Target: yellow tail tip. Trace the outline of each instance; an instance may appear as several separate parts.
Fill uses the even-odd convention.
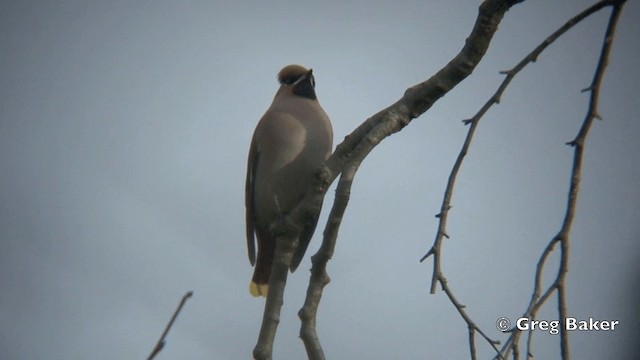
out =
[[[258,284],[252,281],[249,288],[250,292],[252,296],[257,297],[261,296],[263,297],[267,297],[268,291],[268,284]]]

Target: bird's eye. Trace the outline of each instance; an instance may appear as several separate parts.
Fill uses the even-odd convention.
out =
[[[293,77],[289,77],[284,79],[283,83],[286,85],[290,85],[294,84],[297,80],[298,78]]]

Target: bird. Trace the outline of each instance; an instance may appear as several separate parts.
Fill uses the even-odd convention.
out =
[[[315,91],[315,80],[312,69],[307,69],[300,65],[287,65],[276,75],[280,85],[270,106],[258,122],[252,138],[248,157],[245,196],[246,233],[249,262],[255,267],[250,286],[250,295],[266,297],[268,292],[268,284],[275,251],[276,239],[270,232],[269,227],[272,222],[290,213],[314,184],[315,174],[331,153],[333,144],[333,131],[330,119],[318,102]],[[303,226],[298,238],[298,246],[294,253],[289,269],[294,272],[303,258],[315,229],[319,214],[319,210]]]

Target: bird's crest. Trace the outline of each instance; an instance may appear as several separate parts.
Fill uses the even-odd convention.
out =
[[[310,71],[301,65],[293,65],[288,65],[283,68],[278,74],[278,80],[280,84],[285,84],[290,85],[296,82],[302,75],[306,74]]]

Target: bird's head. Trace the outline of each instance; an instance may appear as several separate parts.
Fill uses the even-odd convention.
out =
[[[281,88],[288,88],[293,95],[294,95],[316,100],[315,87],[315,81],[312,69],[306,69],[305,67],[298,65],[287,65],[278,74],[278,80],[281,85]]]

